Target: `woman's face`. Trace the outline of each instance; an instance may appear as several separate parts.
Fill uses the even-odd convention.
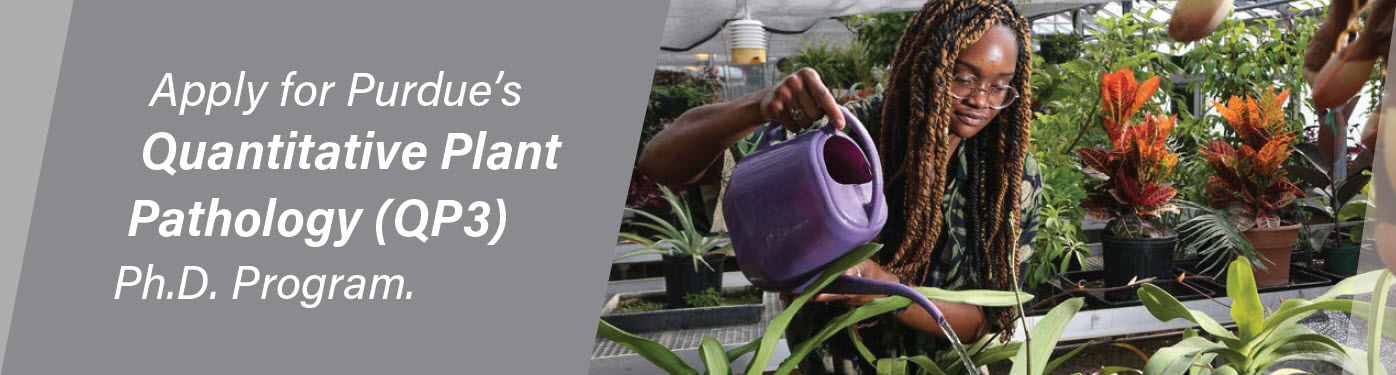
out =
[[[980,88],[963,99],[952,97],[952,112],[951,129],[958,137],[967,139],[974,136],[986,126],[999,114],[1000,110],[992,107],[1002,103],[995,103],[994,94],[995,87],[1010,85],[1014,76],[1019,50],[1016,33],[1009,27],[999,24],[990,28],[981,39],[961,53],[955,63],[953,74],[962,86],[966,82],[961,79],[972,76],[976,81],[974,87]]]

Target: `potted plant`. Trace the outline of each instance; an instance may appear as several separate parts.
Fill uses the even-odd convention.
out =
[[[1231,302],[1229,309],[1236,326],[1235,331],[1228,330],[1205,313],[1190,309],[1165,291],[1151,284],[1145,284],[1138,291],[1139,297],[1151,315],[1161,321],[1186,320],[1198,326],[1211,337],[1199,336],[1193,328],[1187,328],[1180,343],[1159,350],[1150,356],[1144,369],[1144,374],[1234,374],[1245,375],[1271,373],[1272,369],[1292,360],[1310,360],[1330,363],[1352,369],[1367,355],[1361,351],[1345,346],[1297,322],[1322,310],[1346,312],[1357,312],[1360,303],[1339,297],[1360,293],[1363,286],[1379,284],[1380,274],[1375,272],[1347,279],[1313,300],[1288,299],[1267,316],[1258,292],[1250,261],[1239,257],[1229,265],[1226,285]],[[1279,369],[1275,374],[1300,372]],[[1359,373],[1385,374],[1385,370]]]
[[[698,349],[698,358],[702,364],[701,369],[691,365],[668,348],[653,340],[630,333],[602,320],[598,324],[597,336],[621,344],[668,374],[684,375],[745,373],[749,375],[770,374],[782,375],[796,373],[798,364],[829,338],[855,332],[852,327],[873,317],[904,308],[913,303],[909,299],[897,296],[884,297],[856,307],[832,320],[813,336],[804,341],[786,348],[779,342],[794,316],[822,289],[845,270],[870,257],[881,248],[880,244],[871,243],[860,247],[830,264],[810,285],[806,291],[790,301],[785,309],[770,319],[761,337],[752,342],[729,349],[713,337],[704,337]],[[940,374],[979,373],[965,368],[963,358],[969,358],[975,369],[1005,361],[1012,361],[1010,372],[1015,374],[1042,375],[1054,373],[1057,368],[1089,347],[1090,342],[1058,356],[1053,356],[1064,331],[1085,303],[1081,298],[1073,298],[1060,303],[1038,321],[1024,341],[1004,343],[998,335],[986,335],[966,348],[967,356],[962,357],[953,350],[932,358],[924,355],[911,357],[875,358],[868,351],[865,359],[878,368],[878,373],[904,374],[920,368],[919,373]],[[1009,291],[977,290],[949,291],[936,288],[915,288],[929,299],[988,307],[1010,307],[1032,299],[1032,295]],[[789,353],[774,371],[766,371],[777,350]],[[1134,373],[1138,371],[1115,367],[1103,367],[1098,374]],[[733,368],[737,360],[751,354],[745,370]],[[853,345],[865,349],[863,337],[851,335]]]
[[[1159,220],[1162,213],[1177,211],[1170,201],[1176,194],[1176,190],[1166,182],[1178,161],[1178,155],[1167,150],[1166,141],[1176,122],[1176,117],[1146,116],[1143,123],[1134,122],[1133,117],[1158,87],[1160,77],[1153,77],[1141,83],[1136,81],[1132,71],[1126,68],[1104,75],[1102,87],[1102,114],[1111,145],[1110,149],[1078,149],[1077,153],[1087,174],[1100,180],[1087,188],[1088,194],[1082,205],[1094,220],[1109,220],[1102,241],[1106,287],[1129,285],[1135,279],[1168,276],[1173,267],[1173,256],[1177,241],[1177,235]],[[1106,295],[1112,299],[1130,299],[1132,294],[1126,290]]]
[[[1258,255],[1245,235],[1243,230],[1238,228],[1239,219],[1232,211],[1214,208],[1188,201],[1183,201],[1179,204],[1182,209],[1182,216],[1187,217],[1177,227],[1182,254],[1181,259],[1194,259],[1198,262],[1191,268],[1184,267],[1182,271],[1218,277],[1226,271],[1228,262],[1238,258],[1258,259]]]
[[[1286,222],[1279,216],[1279,211],[1293,202],[1304,193],[1288,179],[1281,164],[1289,157],[1297,132],[1287,130],[1284,121],[1284,104],[1289,94],[1289,90],[1276,94],[1273,87],[1264,92],[1259,101],[1249,96],[1244,99],[1233,96],[1227,104],[1212,102],[1241,141],[1234,146],[1224,141],[1213,141],[1200,150],[1213,172],[1206,190],[1212,196],[1211,206],[1230,210],[1236,214],[1238,226],[1262,259],[1255,260],[1257,281],[1261,287],[1288,284],[1292,253],[1297,244],[1301,224]]]
[[[1023,272],[1024,281],[1029,291],[1037,295],[1054,295],[1050,280],[1065,272],[1082,271],[1091,252],[1084,241],[1080,239],[1079,220],[1073,220],[1066,209],[1049,202],[1043,205],[1040,215],[1042,221],[1034,242],[1034,250]],[[1043,186],[1048,195],[1052,193],[1051,186]]]
[[[644,254],[658,254],[662,256],[665,269],[666,300],[669,308],[689,307],[684,297],[693,294],[700,294],[709,289],[720,289],[726,253],[731,250],[730,241],[724,238],[709,235],[695,227],[691,211],[684,201],[666,187],[658,186],[677,221],[677,226],[649,212],[629,208],[625,209],[649,221],[634,224],[656,232],[653,236],[647,237],[624,231],[618,235],[630,242],[642,245],[642,249],[619,255],[616,260]]]
[[[1314,188],[1321,196],[1317,202],[1307,200],[1300,206],[1310,213],[1310,221],[1329,225],[1321,252],[1325,270],[1331,273],[1349,275],[1356,274],[1361,240],[1361,220],[1365,218],[1366,200],[1357,197],[1368,184],[1372,176],[1362,172],[1371,166],[1372,150],[1361,152],[1356,159],[1348,163],[1346,170],[1335,170],[1321,153],[1317,145],[1310,143],[1295,146],[1308,165],[1289,165],[1284,168],[1300,180]]]

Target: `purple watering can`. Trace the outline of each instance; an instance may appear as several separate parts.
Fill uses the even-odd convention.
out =
[[[740,268],[753,285],[769,291],[798,294],[808,287],[826,266],[856,248],[873,240],[884,226],[887,216],[880,162],[876,149],[865,128],[847,109],[841,108],[844,118],[857,137],[858,142],[829,125],[775,145],[771,142],[785,139],[783,128],[773,122],[764,129],[765,135],[757,149],[735,166],[723,200],[723,212]],[[891,295],[906,297],[921,305],[944,326],[944,319],[936,307],[920,293],[905,285],[844,275],[840,275],[821,293]]]

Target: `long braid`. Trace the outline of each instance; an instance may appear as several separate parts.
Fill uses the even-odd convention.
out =
[[[957,56],[981,38],[993,25],[1007,25],[1017,33],[1019,49],[1016,73],[1010,84],[1021,96],[972,139],[964,141],[969,179],[967,220],[969,239],[967,259],[970,273],[983,287],[1011,291],[1017,276],[1021,175],[1029,137],[1031,109],[1025,103],[1031,96],[1029,81],[1032,70],[1028,23],[1009,2],[1002,0],[937,0],[926,3],[908,25],[890,68],[879,141],[882,163],[890,173],[886,186],[890,216],[881,240],[892,250],[883,255],[885,268],[904,279],[916,282],[924,281],[936,259],[931,258],[946,222],[942,210],[951,155],[949,131],[952,101],[948,90]],[[993,308],[1001,327],[1010,328],[1011,310]]]

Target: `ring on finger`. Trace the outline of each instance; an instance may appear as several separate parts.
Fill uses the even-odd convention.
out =
[[[803,123],[807,120],[807,116],[803,110],[799,108],[796,108],[789,111],[792,120]]]

